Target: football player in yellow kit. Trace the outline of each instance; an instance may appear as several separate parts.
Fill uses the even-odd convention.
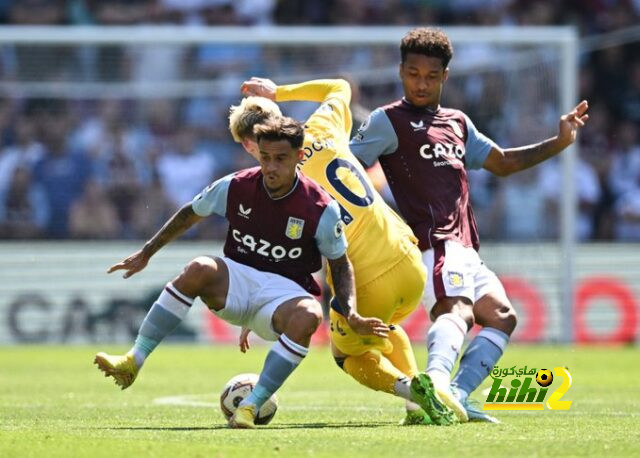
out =
[[[317,80],[298,84],[278,86],[269,79],[253,78],[242,84],[242,93],[247,96],[238,107],[231,107],[230,129],[234,138],[254,157],[258,157],[259,151],[252,132],[253,126],[267,117],[282,115],[276,102],[299,100],[320,102],[320,106],[305,123],[304,157],[301,162],[302,173],[316,181],[336,199],[340,205],[348,243],[348,254],[355,271],[357,302],[357,312],[363,317],[376,317],[391,326],[387,338],[361,335],[358,321],[351,319],[351,304],[339,304],[334,298],[331,302],[330,327],[332,351],[338,365],[359,382],[372,389],[394,394],[407,400],[407,414],[405,424],[426,423],[447,424],[467,420],[465,409],[451,397],[441,397],[426,374],[419,373],[409,339],[399,323],[415,310],[422,297],[426,276],[417,242],[411,230],[377,193],[359,162],[350,152],[348,143],[352,124],[350,109],[351,88],[345,80]],[[241,348],[247,346],[247,332],[241,335]]]

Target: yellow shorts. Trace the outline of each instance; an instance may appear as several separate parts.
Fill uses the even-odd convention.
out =
[[[367,317],[377,317],[388,324],[398,324],[408,317],[416,308],[421,301],[427,276],[427,272],[423,265],[421,253],[417,246],[413,246],[402,260],[390,269],[372,281],[362,286],[357,286],[357,308],[360,315]],[[375,349],[387,354],[394,350],[388,339],[372,336],[363,336],[358,334],[349,327],[345,317],[331,307],[330,312],[330,335],[332,341],[339,351],[347,355],[359,355],[371,350]]]

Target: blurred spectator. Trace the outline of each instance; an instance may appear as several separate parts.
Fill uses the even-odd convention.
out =
[[[348,81],[351,87],[352,91],[350,106],[352,117],[352,128],[350,137],[354,136],[361,125],[367,119],[371,112],[372,111],[362,104],[362,97],[360,85],[350,74],[344,74],[339,76],[347,81]]]
[[[297,0],[278,0],[274,13],[277,24],[286,25],[330,25],[329,17],[331,2],[323,2],[315,1],[301,2]]]
[[[193,25],[201,25],[203,21],[201,14],[202,11],[212,0],[161,0],[158,2],[160,8],[165,11],[166,15],[170,18],[171,22],[178,24]]]
[[[238,145],[233,140],[229,132],[228,125],[229,106],[237,104],[238,96],[231,98],[195,98],[185,104],[182,116],[187,127],[191,128],[197,139],[196,149],[208,152],[215,160],[216,176],[220,177],[244,167],[237,167],[236,156],[242,157],[242,148],[238,149]],[[256,162],[250,162],[252,167]]]
[[[621,196],[635,189],[640,181],[640,144],[638,144],[638,133],[637,128],[634,123],[627,121],[617,126],[614,137],[613,158],[611,168],[609,172],[609,185],[613,192],[616,198]]]
[[[511,241],[534,241],[548,237],[550,226],[546,218],[546,200],[539,194],[542,182],[542,167],[534,167],[515,174],[506,178],[499,188],[496,196],[499,213],[498,221],[501,223],[497,234],[499,238]]]
[[[19,165],[14,171],[7,188],[0,192],[0,238],[34,238],[44,236],[50,214],[49,204],[43,188],[32,181],[30,169]]]
[[[580,158],[592,167],[598,181],[599,197],[593,208],[592,233],[594,239],[609,239],[613,237],[614,216],[613,209],[615,199],[614,194],[609,185],[609,177],[612,160],[609,135],[610,127],[612,121],[604,104],[596,100],[590,107],[589,129],[585,130],[579,140],[580,152]]]
[[[147,133],[128,125],[123,106],[119,101],[106,100],[100,102],[98,116],[88,118],[74,133],[71,138],[72,149],[87,152],[92,161],[95,178],[116,210],[122,236],[131,237],[131,219],[136,197],[150,181],[152,172],[151,162],[147,155],[150,140]]]
[[[616,239],[640,241],[640,196],[640,158],[640,145],[638,141],[638,133],[636,125],[629,121],[625,121],[617,127],[614,139],[614,152],[608,179],[615,201],[614,208],[616,219],[616,223],[614,227],[614,235]]]
[[[234,11],[239,23],[247,25],[269,25],[273,24],[273,15],[277,0],[235,0],[233,3]]]
[[[578,204],[578,210],[576,224],[576,235],[579,240],[588,240],[594,237],[594,217],[597,205],[601,198],[601,186],[595,168],[582,157],[577,157],[574,174],[575,178],[575,188]],[[561,199],[562,199],[563,165],[560,158],[555,158],[541,166],[542,181],[539,193],[541,197],[545,199],[549,207],[545,216],[546,223],[548,227],[557,229],[549,231],[549,235],[559,236]]]
[[[134,234],[139,238],[148,239],[156,233],[160,228],[169,218],[175,209],[174,203],[167,197],[165,189],[162,183],[156,175],[147,187],[141,189],[140,194],[136,196],[132,210],[131,216],[132,218],[131,223]]]
[[[624,194],[617,200],[615,210],[617,218],[617,222],[615,228],[615,236],[618,241],[632,241],[636,242],[640,241],[640,184],[635,189]]]
[[[4,148],[5,146],[10,145],[15,141],[12,122],[15,109],[15,102],[8,98],[2,98],[0,101],[0,147]]]
[[[103,161],[112,155],[118,143],[127,155],[137,162],[144,162],[146,149],[149,147],[150,139],[149,133],[131,123],[131,114],[126,112],[124,103],[119,100],[105,99],[98,103],[97,115],[88,115],[70,135],[71,147],[76,150],[85,151],[93,160]],[[142,163],[136,166],[142,168]]]
[[[35,164],[34,171],[35,180],[45,191],[51,211],[46,235],[56,238],[63,238],[68,236],[68,224],[69,210],[74,200],[81,195],[86,180],[90,177],[92,164],[87,157],[80,153],[71,150],[66,144],[67,136],[67,119],[62,113],[50,113],[43,128],[44,134],[43,143],[45,152],[42,159]]]
[[[636,56],[636,61],[631,63],[628,72],[628,83],[622,99],[622,114],[626,119],[640,124],[640,56]]]
[[[157,10],[155,0],[110,0],[106,1],[92,0],[86,0],[89,6],[89,10],[95,15],[95,21],[102,24],[113,25],[119,24],[120,25],[142,23],[148,21]]]
[[[15,124],[15,142],[0,152],[0,192],[3,192],[9,184],[16,168],[23,167],[30,171],[36,162],[42,158],[43,154],[43,147],[35,138],[35,127],[32,119],[25,116],[19,116]]]
[[[145,120],[144,126],[149,136],[152,137],[154,142],[161,147],[167,145],[178,129],[180,124],[177,113],[178,108],[172,100],[168,99],[152,99],[142,103],[142,115]]]
[[[158,160],[157,166],[161,182],[167,194],[175,209],[188,202],[205,187],[211,183],[215,176],[216,163],[212,155],[207,151],[198,149],[193,129],[183,126],[176,134],[167,152],[163,153]]]
[[[496,176],[484,169],[477,170],[469,170],[468,174],[470,190],[469,194],[472,201],[472,206],[474,214],[477,220],[482,222],[478,228],[480,239],[485,240],[495,239],[500,236],[501,226],[499,203],[496,198],[497,188],[506,184],[505,180],[498,180]]]
[[[108,198],[103,189],[96,181],[91,180],[85,181],[84,192],[78,199],[74,201],[70,209],[69,226],[69,235],[74,238],[81,239],[111,239],[120,236],[120,223],[117,212],[115,207]]]
[[[123,235],[128,236],[132,235],[130,230],[133,214],[133,209],[135,205],[137,197],[148,183],[142,177],[135,162],[125,151],[123,147],[122,140],[114,145],[114,149],[111,154],[105,162],[98,176],[100,183],[104,189],[106,194],[116,210],[118,219],[122,225],[123,229]]]
[[[13,24],[62,24],[65,20],[65,6],[66,0],[20,0],[13,3],[10,9],[10,22]]]

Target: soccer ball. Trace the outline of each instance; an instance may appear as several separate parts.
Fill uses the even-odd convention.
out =
[[[229,420],[242,400],[246,398],[251,393],[258,381],[259,375],[251,373],[237,375],[230,379],[225,385],[220,396],[220,408],[226,420]],[[264,425],[268,424],[274,417],[278,407],[278,400],[274,393],[260,408],[255,419],[255,424]]]
[[[547,387],[548,386],[552,383],[553,379],[553,373],[548,369],[541,369],[537,372],[536,376],[536,380],[539,385],[543,387]]]

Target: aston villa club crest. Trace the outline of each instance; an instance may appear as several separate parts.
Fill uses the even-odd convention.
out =
[[[462,273],[454,272],[450,272],[448,273],[449,281],[450,285],[454,287],[460,287],[464,286],[464,278]]]
[[[305,220],[292,217],[289,217],[285,233],[286,236],[291,239],[294,240],[300,239],[302,236],[304,224]]]

